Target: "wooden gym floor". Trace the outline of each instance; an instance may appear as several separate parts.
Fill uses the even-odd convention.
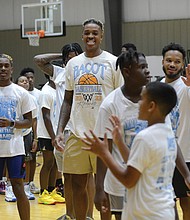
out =
[[[38,204],[37,201],[38,196],[39,195],[35,194],[36,199],[32,201],[30,201],[31,213],[31,220],[55,220],[65,213],[65,204],[47,205]],[[5,196],[4,195],[0,195],[0,219],[5,220],[3,219],[10,220],[19,220],[16,204],[15,202],[11,203],[12,202],[7,202],[4,200]],[[35,179],[34,183],[38,186],[39,186],[39,174],[41,167],[42,161],[42,157],[40,154],[37,158],[37,161],[38,165],[36,169]],[[94,219],[96,220],[100,220],[99,213],[94,207]],[[182,220],[182,216],[181,211],[179,208],[180,220]]]

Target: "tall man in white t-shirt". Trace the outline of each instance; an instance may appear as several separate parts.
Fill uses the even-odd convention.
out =
[[[178,143],[181,150],[186,163],[190,171],[190,145],[189,141],[190,133],[190,112],[189,108],[190,104],[190,65],[186,69],[186,77],[182,77],[185,67],[185,58],[186,54],[184,49],[181,45],[174,43],[170,43],[164,47],[162,51],[163,59],[162,63],[163,65],[163,70],[165,74],[165,78],[162,80],[172,86],[176,91],[178,98],[178,103],[176,107],[171,114],[171,119],[174,130],[176,130],[176,134]],[[190,197],[187,196],[187,191],[188,189],[183,178],[177,168],[174,173],[173,184],[177,199],[179,198],[183,214],[183,220],[190,220]]]
[[[13,62],[12,58],[8,55],[4,54],[0,54],[0,119],[0,179],[2,178],[5,161],[7,167],[9,176],[13,190],[17,200],[17,205],[19,214],[21,220],[30,220],[30,207],[29,202],[24,191],[23,179],[25,174],[25,164],[24,166],[25,152],[23,138],[22,133],[22,129],[32,127],[32,111],[36,108],[33,101],[29,96],[28,92],[23,88],[13,83],[12,83],[11,79],[13,70]]]
[[[67,64],[65,72],[66,78],[66,87],[64,100],[62,106],[58,128],[58,134],[56,138],[57,148],[64,151],[64,147],[62,144],[64,138],[62,134],[70,118],[70,124],[71,134],[66,144],[66,147],[64,153],[64,164],[63,168],[65,174],[71,175],[72,179],[73,199],[74,209],[77,220],[86,220],[88,205],[87,183],[90,174],[95,172],[96,164],[96,157],[93,155],[82,151],[81,148],[83,144],[79,138],[84,137],[83,132],[94,128],[96,121],[98,109],[102,101],[111,91],[120,86],[123,80],[120,71],[116,71],[115,63],[117,58],[113,55],[105,51],[101,50],[100,46],[103,36],[104,27],[102,23],[94,19],[88,19],[83,24],[82,38],[85,46],[85,52],[71,59]]]

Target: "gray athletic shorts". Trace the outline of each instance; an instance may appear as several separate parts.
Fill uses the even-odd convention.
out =
[[[110,203],[110,210],[113,212],[122,212],[123,208],[124,197],[120,196],[116,196],[114,195],[108,194]]]

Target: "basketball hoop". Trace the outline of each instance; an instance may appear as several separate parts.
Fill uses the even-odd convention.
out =
[[[26,32],[27,37],[28,37],[30,47],[31,46],[39,46],[39,39],[44,37],[45,35],[45,34],[44,30],[38,30],[40,31],[36,31]]]

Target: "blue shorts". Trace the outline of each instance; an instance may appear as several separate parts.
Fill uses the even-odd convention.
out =
[[[9,178],[24,178],[25,176],[25,155],[17,155],[19,156],[9,157],[0,157],[0,179],[2,179],[4,168],[6,162],[7,171],[8,169]]]

